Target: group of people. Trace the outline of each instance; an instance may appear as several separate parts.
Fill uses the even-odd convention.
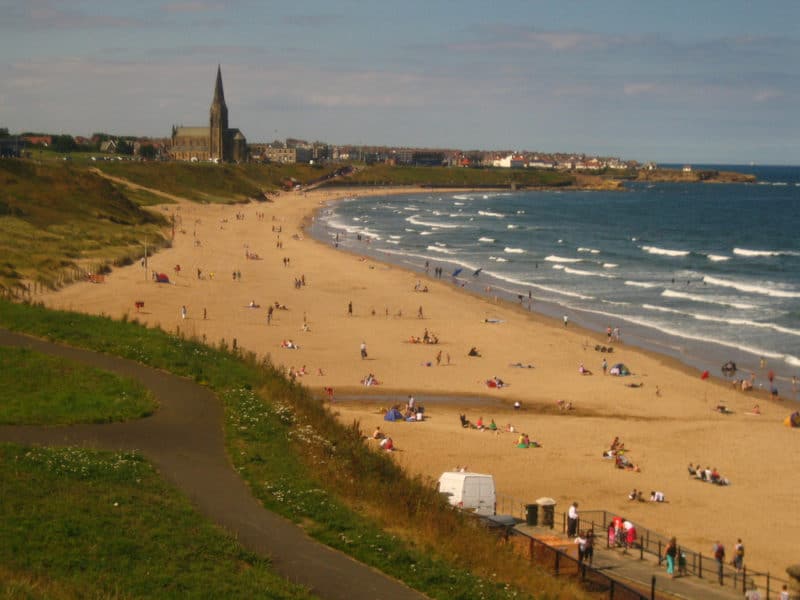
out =
[[[369,386],[378,385],[380,381],[378,381],[373,373],[370,373],[362,379],[361,382],[364,386]]]
[[[429,332],[427,328],[425,328],[422,337],[415,336],[411,336],[409,341],[412,343],[437,344],[439,343],[439,337],[432,332]]]
[[[718,485],[726,486],[730,485],[730,481],[719,473],[716,467],[712,468],[707,466],[704,470],[699,463],[695,467],[690,463],[688,466],[689,475],[701,481],[709,482]]]
[[[628,495],[628,501],[635,501],[644,502],[643,492],[634,488]],[[664,493],[660,491],[651,491],[649,499],[650,502],[666,502],[666,498]]]

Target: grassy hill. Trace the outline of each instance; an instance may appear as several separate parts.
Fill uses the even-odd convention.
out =
[[[51,287],[76,276],[83,269],[99,272],[108,264],[123,264],[143,254],[143,241],[147,235],[151,247],[166,243],[160,231],[168,224],[163,217],[143,209],[114,185],[95,174],[66,162],[50,162],[39,164],[28,160],[0,159],[0,283],[0,290],[8,292],[19,291],[27,280]]]

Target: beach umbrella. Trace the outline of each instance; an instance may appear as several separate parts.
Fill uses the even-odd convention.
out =
[[[463,268],[456,268],[452,274],[453,277],[457,277],[463,270]]]

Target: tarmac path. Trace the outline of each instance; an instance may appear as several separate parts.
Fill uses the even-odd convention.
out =
[[[131,422],[94,425],[80,425],[57,427],[20,426],[0,426],[0,441],[53,446],[80,446],[95,449],[137,451],[154,463],[164,477],[180,489],[201,512],[236,538],[245,548],[270,558],[276,571],[292,582],[305,586],[315,595],[330,600],[421,599],[426,597],[382,573],[312,539],[297,525],[265,509],[253,496],[228,459],[224,446],[222,405],[213,393],[192,381],[121,358],[54,343],[0,329],[0,345],[20,347],[77,361],[139,380],[153,392],[160,405],[154,416]]]

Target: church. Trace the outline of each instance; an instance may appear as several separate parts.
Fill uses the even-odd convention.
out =
[[[172,127],[171,143],[169,153],[172,159],[189,161],[240,162],[247,160],[247,144],[246,139],[239,129],[228,127],[228,111],[225,101],[220,67],[218,66],[214,95],[210,109],[209,126]]]

